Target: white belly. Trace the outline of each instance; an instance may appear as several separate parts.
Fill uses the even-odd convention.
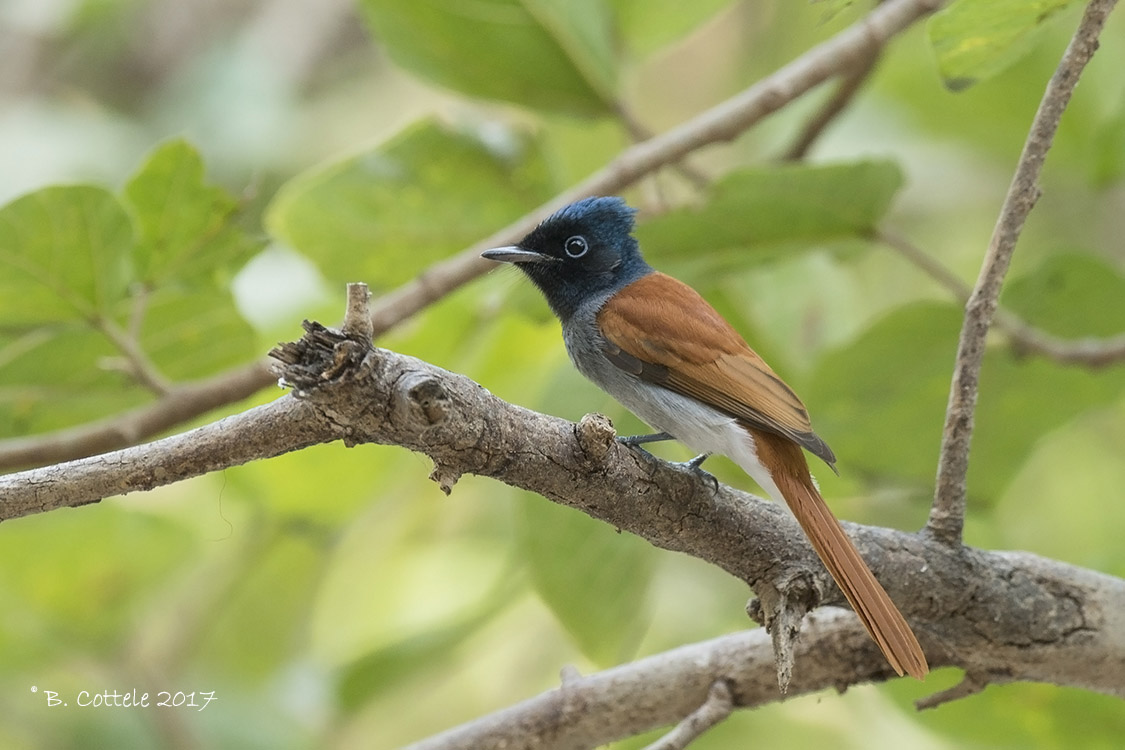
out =
[[[608,391],[612,395],[637,416],[658,431],[666,432],[697,453],[709,453],[727,456],[755,480],[773,499],[782,502],[783,498],[765,467],[759,462],[753,437],[733,418],[688,397],[682,396],[666,389],[633,379],[628,393]]]
[[[771,497],[784,505],[783,498],[765,467],[758,461],[753,437],[731,417],[696,400],[639,379],[615,366],[602,352],[602,339],[596,325],[597,301],[592,302],[563,325],[564,340],[570,357],[580,372],[657,431],[666,432],[695,452],[725,455],[752,477]]]

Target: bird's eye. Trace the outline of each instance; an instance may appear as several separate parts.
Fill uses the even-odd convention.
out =
[[[586,240],[583,236],[572,236],[565,241],[564,248],[566,254],[571,258],[579,258],[586,254],[588,250],[588,244]]]

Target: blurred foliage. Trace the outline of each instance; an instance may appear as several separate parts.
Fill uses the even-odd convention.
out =
[[[928,25],[930,40],[937,56],[939,68],[947,86],[954,90],[964,89],[983,79],[994,75],[1026,57],[1051,18],[1070,4],[1070,0],[956,0],[947,7],[934,14]]]
[[[641,124],[662,131],[743,88],[858,18],[869,6],[854,2],[558,0],[168,3],[158,0],[19,0],[0,7],[6,62],[0,90],[0,440],[82,424],[152,400],[128,369],[131,343],[171,383],[217,374],[296,336],[299,318],[335,319],[345,280],[387,290],[532,209],[613,157]],[[664,553],[577,513],[493,482],[466,476],[448,500],[428,481],[429,461],[395,448],[326,445],[100,505],[20,519],[0,526],[0,746],[7,748],[164,747],[396,747],[553,687],[564,663],[586,671],[746,627],[744,586],[698,560]],[[800,164],[777,161],[827,91],[775,113],[737,141],[691,155],[692,166],[714,178],[702,189],[668,169],[626,193],[643,217],[637,233],[652,262],[697,286],[802,394],[844,473],[817,477],[842,516],[869,523],[916,527],[927,512],[961,311],[950,294],[871,236],[881,226],[905,234],[967,282],[973,279],[1033,111],[1081,10],[1076,2],[959,0],[891,45],[870,83]],[[986,356],[970,476],[969,543],[1036,552],[1125,576],[1121,544],[1125,383],[1120,365],[1093,371],[1022,354],[997,333]],[[1035,326],[1064,337],[1108,336],[1125,330],[1125,86],[1125,21],[1116,15],[1060,127],[1002,302]],[[740,712],[692,746],[727,749],[765,735],[790,747],[1117,747],[1125,727],[1118,700],[1044,685],[1006,685],[920,715],[910,702],[959,679],[946,669],[922,685],[904,681]],[[602,410],[626,434],[645,428],[571,369],[543,300],[509,268],[465,287],[389,333],[380,343],[470,376],[507,400],[568,418]],[[45,695],[45,691],[216,691],[206,710],[47,707]],[[724,481],[753,488],[728,461],[707,465]],[[679,460],[684,451],[670,444],[653,450]],[[642,747],[655,733],[619,745]]]

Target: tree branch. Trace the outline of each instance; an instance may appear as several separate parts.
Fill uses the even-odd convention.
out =
[[[683,719],[675,729],[657,741],[647,746],[644,750],[683,750],[693,741],[709,729],[728,717],[734,708],[731,692],[726,682],[720,680],[713,683],[707,695],[707,699],[700,707]]]
[[[845,602],[790,516],[777,506],[728,487],[716,487],[692,473],[619,443],[605,417],[589,417],[576,424],[507,404],[466,378],[309,323],[306,338],[276,350],[283,378],[295,388],[293,394],[206,427],[147,445],[0,478],[0,519],[95,501],[108,495],[144,489],[321,442],[396,444],[430,455],[434,462],[433,479],[448,493],[464,472],[490,476],[582,511],[663,548],[692,555],[724,569],[760,592],[773,591],[807,609]],[[1125,581],[1021,553],[988,552],[945,544],[926,535],[846,524],[859,549],[912,623],[933,666],[956,665],[976,674],[1003,674],[1009,679],[1047,681],[1125,696]],[[846,625],[829,636],[798,639],[791,691],[799,692],[893,677],[893,672],[849,612]],[[679,721],[702,704],[707,689],[717,680],[729,680],[737,706],[777,699],[773,660],[766,645],[756,656],[769,666],[753,679],[769,683],[748,698],[746,676],[696,663],[697,692],[655,678],[656,690],[684,710],[659,709],[643,720],[649,728]],[[574,678],[563,691],[588,679]],[[629,705],[650,706],[648,697]],[[584,692],[578,705],[591,705]]]
[[[1008,338],[1014,348],[1021,352],[1036,354],[1062,364],[1072,364],[1098,368],[1125,361],[1125,334],[1104,338],[1068,339],[1056,336],[1029,324],[1017,315],[998,306],[994,315],[994,323]],[[875,234],[878,240],[895,250],[963,302],[967,302],[972,292],[971,288],[936,259],[905,238],[893,232],[882,230]]]
[[[878,47],[869,51],[841,80],[830,98],[804,126],[790,147],[780,158],[784,161],[797,161],[805,158],[812,146],[828,127],[848,106],[876,68],[881,55]]]
[[[532,748],[539,750],[567,750],[587,748],[634,735],[679,721],[699,706],[711,685],[721,682],[729,687],[733,708],[750,708],[775,702],[779,698],[774,681],[769,637],[764,629],[755,629],[685,646],[595,674],[568,680],[563,686],[408,746],[405,750],[467,750],[485,747]],[[834,687],[840,689],[866,680],[859,662],[851,655],[851,648],[862,648],[867,636],[858,622],[848,611],[829,609],[810,614],[803,636],[800,657],[805,667],[792,684],[791,695],[802,695]],[[1125,596],[1119,581],[1115,598]],[[1001,659],[994,660],[998,669],[1005,669]],[[1028,554],[1030,566],[1039,560]],[[1121,665],[1122,652],[1113,657]]]
[[[218,408],[247,398],[275,380],[269,373],[267,361],[263,359],[207,379],[176,386],[169,394],[154,403],[95,422],[42,435],[0,440],[0,470],[55,463],[106,452],[133,444]]]
[[[158,396],[168,395],[173,387],[143,350],[132,330],[126,331],[122,329],[111,318],[99,317],[93,321],[94,326],[106,336],[122,353],[124,360],[120,369],[135,380],[139,384]]]
[[[1008,335],[1016,349],[1022,352],[1033,353],[1063,364],[1076,364],[1096,369],[1125,361],[1125,333],[1108,338],[1091,337],[1074,340],[1056,336],[1030,325],[1009,311],[1001,308],[996,311],[995,318],[996,325]]]
[[[110,496],[151,489],[258,459],[270,457],[342,437],[333,425],[306,402],[279,400],[196,429],[151,443],[109,453],[0,477],[0,521],[35,513],[88,504]]]
[[[945,0],[888,0],[861,20],[735,96],[660,135],[630,147],[596,173],[525,216],[456,255],[429,268],[412,281],[378,299],[371,315],[376,337],[493,267],[479,256],[482,250],[518,241],[549,214],[575,200],[594,194],[615,194],[650,173],[672,163],[705,146],[734,139],[757,122],[881,48],[892,37],[941,6]],[[122,416],[49,434],[0,441],[0,470],[53,463],[134,444],[221,406],[241,400],[273,382],[265,362],[255,362],[194,384],[174,388],[167,396]]]
[[[934,538],[952,546],[961,542],[966,500],[966,478],[981,365],[987,336],[998,302],[1000,290],[1025,221],[1040,195],[1038,178],[1061,118],[1081,73],[1097,48],[1099,34],[1116,0],[1091,0],[1055,73],[1048,84],[1035,117],[992,236],[979,277],[968,301],[959,343],[942,440],[934,499],[926,529]]]

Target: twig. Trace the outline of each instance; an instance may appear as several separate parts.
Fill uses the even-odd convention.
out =
[[[624,104],[619,102],[615,108],[616,115],[632,139],[636,142],[643,142],[655,137],[654,133],[638,120],[634,114]],[[681,160],[674,163],[670,166],[698,189],[705,189],[712,181],[708,175],[697,169],[685,157]]]
[[[644,750],[683,750],[693,741],[709,729],[728,717],[734,708],[731,692],[725,681],[718,680],[712,684],[704,703],[679,723],[677,727],[663,737],[647,746]]]
[[[1037,354],[1062,364],[1073,364],[1096,368],[1125,361],[1125,334],[1104,338],[1091,337],[1080,339],[1068,339],[1056,336],[1031,325],[1009,310],[999,307],[995,310],[994,323],[1009,339],[1013,347],[1021,352]],[[897,233],[883,230],[876,233],[876,238],[902,255],[963,302],[969,299],[972,289],[940,262]]]
[[[163,375],[139,345],[138,341],[134,336],[122,329],[111,319],[100,317],[94,321],[95,327],[103,333],[121,352],[125,358],[124,370],[141,385],[159,396],[165,396],[173,390],[173,386]]]
[[[797,161],[804,158],[811,147],[827,128],[847,107],[875,69],[880,58],[880,49],[872,49],[843,77],[831,97],[805,125],[790,147],[780,158],[784,161]]]
[[[517,221],[445,261],[437,263],[414,279],[376,301],[371,314],[375,337],[491,269],[495,265],[478,257],[482,250],[518,241],[550,213],[584,196],[619,192],[644,176],[707,145],[733,139],[754,124],[834,75],[843,67],[883,46],[891,37],[941,6],[945,0],[889,0],[872,11],[869,15],[737,95],[662,134],[626,149],[598,172]],[[218,407],[244,398],[273,382],[266,363],[259,361],[170,392],[166,397],[121,417],[44,435],[0,441],[0,470],[68,460],[130,445]]]
[[[348,283],[347,288],[347,304],[342,329],[346,336],[361,340],[371,341],[374,335],[374,331],[369,310],[370,293],[368,287],[365,283]]]
[[[978,280],[968,301],[958,348],[941,448],[934,501],[926,528],[935,538],[949,545],[960,544],[963,529],[966,500],[966,479],[975,408],[986,337],[993,318],[1002,284],[1025,220],[1039,197],[1038,177],[1063,113],[1081,73],[1098,46],[1097,38],[1116,0],[1092,0],[1087,7],[1080,24],[1045,92],[1035,117],[992,236]]]
[[[918,710],[932,709],[946,703],[965,698],[983,691],[992,681],[988,675],[979,675],[973,672],[966,671],[961,681],[952,687],[915,701],[915,705]]]
[[[1104,338],[1091,337],[1075,340],[1058,337],[1030,325],[1007,310],[1001,308],[996,311],[995,321],[997,326],[1009,336],[1015,348],[1021,352],[1034,353],[1060,363],[1083,365],[1092,368],[1104,367],[1125,361],[1125,334]]]
[[[30,466],[45,465],[106,452],[137,443],[215,409],[247,398],[275,381],[268,371],[268,362],[264,359],[201,381],[179,385],[155,403],[95,422],[42,435],[0,440],[0,469],[17,469]]]
[[[948,268],[904,236],[889,230],[877,230],[873,237],[894,250],[937,282],[956,297],[963,303],[967,302],[973,289]]]

